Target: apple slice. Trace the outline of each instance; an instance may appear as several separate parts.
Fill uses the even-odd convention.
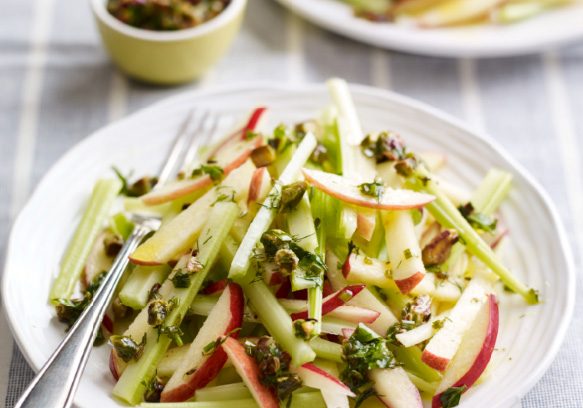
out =
[[[220,293],[227,287],[229,283],[227,279],[219,279],[219,280],[212,282],[206,286],[199,292],[203,295],[210,295]]]
[[[234,191],[234,199],[237,201],[246,196],[249,182],[255,169],[251,163],[247,163],[231,173],[220,185],[210,190],[173,219],[166,223],[152,236],[138,247],[130,257],[131,261],[136,264],[147,265],[157,265],[165,263],[192,247],[206,220],[205,214],[213,204],[229,193]]]
[[[360,236],[367,241],[369,241],[372,239],[376,226],[376,213],[372,212],[373,213],[359,211],[357,214],[357,226],[356,233]]]
[[[239,334],[233,331],[241,327],[243,319],[244,303],[244,295],[240,286],[230,282],[221,295],[190,346],[180,365],[168,381],[161,395],[161,402],[173,402],[184,401],[192,397],[196,390],[205,386],[214,379],[227,360],[227,356],[219,344],[214,346],[214,350],[209,352],[206,348],[216,342],[223,336],[231,336],[235,337]]]
[[[374,383],[374,388],[377,393],[379,399],[383,404],[389,408],[423,408],[422,400],[419,391],[411,381],[406,372],[402,367],[398,367],[390,369],[374,369],[369,372],[369,377]]]
[[[346,280],[352,282],[363,282],[381,287],[386,286],[389,279],[390,273],[389,267],[386,263],[374,258],[352,252],[347,258],[342,267],[342,273]]]
[[[370,324],[371,328],[378,333],[386,333],[389,328],[399,321],[385,303],[378,298],[370,289],[364,288],[360,293],[348,302],[351,305],[359,306],[381,313],[374,322]],[[338,259],[332,251],[327,251],[326,255],[327,275],[329,281],[333,289],[339,290],[348,284],[342,273],[337,267]]]
[[[168,379],[174,374],[181,364],[188,353],[191,344],[184,344],[183,346],[177,347],[172,348],[167,351],[164,356],[160,361],[157,367],[157,374],[159,377]]]
[[[426,273],[422,258],[418,240],[416,236],[414,223],[410,212],[400,211],[393,211],[395,212],[384,213],[383,218],[385,229],[385,234],[387,253],[391,263],[392,277],[402,293],[406,294],[412,291],[424,277]]]
[[[104,242],[108,237],[112,237],[115,235],[110,232],[104,232],[99,234],[89,254],[83,270],[82,279],[83,288],[86,288],[93,282],[96,277],[104,271],[110,270],[113,263],[114,257],[107,255]]]
[[[273,286],[281,284],[287,279],[287,276],[283,274],[280,270],[279,266],[274,263],[270,262],[265,262],[263,266],[263,277],[266,284],[270,286]]]
[[[307,363],[299,367],[296,370],[304,385],[321,390],[323,398],[328,408],[348,408],[349,404],[348,397],[355,397],[355,394],[343,383],[336,377],[323,370],[312,363]]]
[[[322,315],[325,315],[331,312],[335,309],[343,305],[359,293],[365,288],[365,285],[361,284],[359,285],[355,285],[347,286],[338,291],[333,293],[322,300]],[[296,312],[291,314],[292,320],[304,319],[308,319],[308,313],[307,309],[302,311]]]
[[[272,186],[271,183],[271,178],[268,172],[266,167],[262,167],[255,170],[250,182],[249,191],[247,201],[247,206],[254,202],[262,202],[263,200],[268,194]]]
[[[227,337],[222,346],[236,370],[247,386],[260,408],[279,408],[279,402],[274,394],[271,390],[261,383],[260,378],[261,373],[254,359],[247,354],[243,345],[233,338]]]
[[[465,289],[457,303],[451,310],[441,329],[433,336],[425,348],[422,355],[422,359],[426,364],[435,369],[440,371],[444,371],[456,353],[463,337],[478,314],[482,306],[486,301],[488,297],[488,284],[479,276],[475,276]]]
[[[348,305],[344,304],[330,311],[326,316],[343,320],[354,323],[372,323],[379,317],[380,313],[376,311],[358,306]],[[305,311],[307,307],[306,301],[293,299],[279,299],[279,303],[289,312],[296,313]]]
[[[441,398],[442,394],[450,387],[460,387],[465,386],[466,390],[474,384],[487,367],[494,349],[497,337],[499,325],[499,313],[497,301],[494,295],[490,294],[487,301],[482,306],[471,327],[463,338],[459,348],[447,369],[432,401],[432,408],[438,408],[442,407]]]
[[[247,122],[244,126],[225,138],[220,142],[216,146],[207,156],[208,159],[216,158],[222,154],[222,150],[230,143],[240,140],[246,140],[249,131],[255,131],[262,127],[263,122],[265,122],[267,109],[266,107],[259,107],[254,109]]]
[[[432,28],[449,26],[481,18],[488,15],[489,11],[493,9],[504,0],[482,0],[469,2],[465,0],[449,0],[444,2],[439,3],[425,12],[415,17],[415,20],[419,27],[426,28]]]
[[[304,169],[302,171],[307,181],[318,189],[328,195],[350,204],[363,207],[385,210],[403,210],[422,207],[435,199],[434,196],[409,190],[399,189],[393,189],[389,187],[385,187],[385,191],[379,199],[362,193],[359,188],[359,183],[347,178],[338,175],[317,170]]]

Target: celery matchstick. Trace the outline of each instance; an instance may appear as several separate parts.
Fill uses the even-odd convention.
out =
[[[179,326],[182,320],[214,263],[217,257],[220,247],[240,212],[238,204],[227,202],[219,202],[212,207],[198,241],[198,260],[203,266],[202,270],[193,275],[188,288],[176,288],[170,277],[164,283],[158,292],[164,300],[177,299],[177,305],[163,322],[166,327]],[[156,328],[149,326],[146,331],[146,343],[141,357],[136,361],[131,361],[121,375],[113,390],[113,395],[123,401],[133,405],[142,401],[146,383],[154,374],[157,364],[163,356],[171,342],[171,338],[164,334],[160,334]],[[148,310],[143,309],[139,316]]]
[[[49,298],[51,301],[62,298],[69,298],[72,294],[78,282],[87,258],[100,231],[106,222],[113,203],[121,188],[121,182],[116,179],[102,179],[97,181],[94,187],[90,198],[82,217],[62,259],[61,264],[60,272],[53,284],[51,289]]]
[[[146,306],[151,289],[156,284],[161,284],[166,278],[170,271],[169,265],[145,266],[137,265],[132,272],[120,291],[119,296],[121,303],[135,310],[139,310]]]

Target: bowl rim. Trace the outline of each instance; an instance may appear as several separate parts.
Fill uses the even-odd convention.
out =
[[[212,19],[197,26],[190,28],[172,31],[162,31],[148,30],[131,26],[117,19],[107,11],[106,6],[107,0],[90,0],[92,10],[95,18],[113,30],[120,33],[125,36],[141,40],[153,42],[169,42],[180,41],[197,38],[216,30],[226,25],[233,20],[244,11],[247,0],[232,0],[225,10]]]

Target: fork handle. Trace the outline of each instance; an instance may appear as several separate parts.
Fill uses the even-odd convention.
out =
[[[136,224],[130,236],[126,241],[116,258],[112,266],[90,304],[71,328],[65,338],[39,372],[23,394],[16,405],[17,408],[60,407],[68,407],[72,404],[75,393],[89,356],[104,315],[119,281],[129,262],[129,256],[136,248],[141,241],[152,229],[146,225]]]

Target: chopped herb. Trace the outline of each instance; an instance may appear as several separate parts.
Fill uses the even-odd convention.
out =
[[[462,215],[474,229],[480,230],[486,232],[492,232],[496,230],[497,222],[496,218],[482,213],[476,212],[471,202],[464,205],[459,207],[458,209]]]
[[[174,325],[164,326],[166,325],[161,325],[157,327],[158,333],[158,337],[162,334],[163,334],[170,338],[174,340],[175,343],[180,347],[183,343],[181,337],[184,334],[180,327]]]
[[[408,248],[404,250],[403,255],[406,261],[407,260],[413,258],[413,254],[410,248]]]
[[[442,328],[445,322],[445,319],[439,319],[441,320],[437,320],[433,321],[432,326],[433,329],[438,330]]]
[[[280,401],[284,401],[289,399],[294,391],[302,386],[302,382],[298,375],[290,371],[291,356],[282,349],[271,337],[263,336],[258,341],[256,345],[248,341],[245,344],[246,353],[255,359],[260,371],[260,382],[275,392]]]
[[[141,356],[145,347],[147,338],[145,332],[140,343],[136,343],[130,336],[116,335],[110,336],[110,342],[114,348],[117,354],[123,361],[127,363],[131,360],[137,361]]]
[[[119,297],[116,297],[113,301],[111,307],[112,305],[112,310],[115,318],[117,319],[121,319],[125,317],[129,314],[129,307],[128,307],[122,303]]]
[[[295,136],[291,132],[284,124],[280,124],[275,128],[273,132],[273,136],[267,141],[268,145],[272,147],[276,152],[280,153],[286,150],[290,146],[296,143]]]
[[[159,377],[158,377],[156,372],[152,378],[148,381],[143,380],[141,384],[145,386],[144,399],[147,402],[160,402],[161,394],[163,390],[164,385]]]
[[[257,132],[248,129],[243,136],[243,139],[249,141],[247,140],[252,140],[259,136],[260,134],[261,133]]]
[[[157,178],[147,176],[139,179],[131,184],[127,181],[129,176],[124,176],[118,168],[112,166],[112,169],[122,184],[122,187],[119,194],[131,197],[139,197],[151,191],[157,183]]]
[[[57,303],[55,307],[57,315],[59,321],[67,325],[67,331],[72,327],[87,307],[91,302],[95,293],[100,286],[107,272],[103,271],[95,277],[92,283],[88,286],[83,295],[83,297],[75,299],[66,299],[62,298],[53,300]]]
[[[235,202],[235,190],[231,189],[230,193],[224,193],[222,192],[218,194],[216,200],[209,206],[214,207],[216,203],[222,202]]]
[[[343,355],[346,365],[345,369],[341,372],[341,378],[355,393],[360,394],[367,391],[370,387],[370,381],[368,378],[368,371],[375,368],[393,368],[397,366],[397,362],[389,349],[389,340],[379,336],[364,325],[360,324],[359,325],[349,339],[345,340],[342,345]]]
[[[460,387],[451,387],[444,391],[440,398],[441,406],[444,408],[452,408],[458,406],[461,398],[462,393],[468,388],[464,385]]]
[[[182,270],[178,270],[173,276],[171,280],[175,288],[188,288],[190,285],[191,281],[190,277],[191,273]]]
[[[213,164],[203,164],[198,168],[194,170],[191,175],[192,177],[196,177],[204,175],[208,175],[212,181],[217,182],[222,181],[224,174],[224,170],[220,166]]]
[[[155,283],[150,289],[148,295],[148,301],[150,301],[159,298],[159,291],[161,287],[161,284],[159,283]]]
[[[232,336],[237,333],[242,329],[240,328],[236,328],[225,335],[217,338],[217,339],[212,341],[209,343],[203,348],[202,355],[206,356],[211,354],[220,346],[225,342],[227,338]]]
[[[362,194],[373,197],[379,202],[380,202],[384,193],[385,188],[380,178],[375,178],[374,182],[368,183],[363,183],[357,186],[359,190]]]
[[[411,321],[404,320],[396,323],[389,327],[387,331],[387,338],[392,344],[396,346],[400,346],[401,344],[397,339],[395,335],[406,332],[416,327],[415,323]]]

